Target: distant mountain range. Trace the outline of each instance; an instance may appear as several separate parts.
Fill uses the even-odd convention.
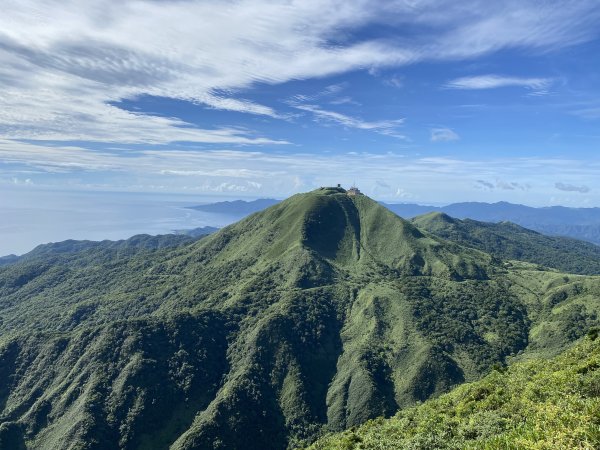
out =
[[[600,208],[571,208],[559,206],[537,208],[505,202],[490,203],[474,202],[468,202],[456,203],[441,207],[413,204],[396,204],[380,202],[384,206],[403,218],[409,218],[435,211],[444,213],[452,217],[460,219],[467,218],[480,221],[491,222],[509,221],[519,225],[545,234],[557,236],[566,236],[587,241],[600,245]],[[193,209],[207,212],[225,214],[240,218],[277,204],[280,200],[270,199],[260,199],[252,201],[245,201],[241,200],[221,202],[189,207]]]

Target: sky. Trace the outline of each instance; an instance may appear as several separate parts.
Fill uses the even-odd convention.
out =
[[[507,201],[532,205],[600,206],[600,26],[599,0],[554,1],[404,0],[400,1],[304,0],[293,1],[89,0],[4,0],[0,26],[0,191],[3,195],[33,199],[35,192],[93,191],[188,194],[234,198],[282,197],[326,185],[356,185],[367,194],[384,201],[441,204],[463,201]]]

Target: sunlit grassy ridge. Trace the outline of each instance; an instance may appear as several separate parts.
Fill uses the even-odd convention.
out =
[[[457,243],[484,251],[503,259],[512,259],[530,262],[557,269],[564,272],[591,275],[600,274],[600,246],[587,242],[565,237],[547,236],[520,226],[510,222],[490,223],[468,219],[460,220],[439,212],[433,212],[411,219],[412,223],[420,228]]]
[[[484,252],[444,240],[415,227],[367,197],[348,197],[342,189],[330,188],[297,195],[203,239],[170,247],[161,245],[111,249],[101,246],[78,251],[38,255],[0,269],[0,449],[21,446],[34,449],[156,448],[282,449],[329,430],[342,430],[375,417],[392,415],[398,410],[485,375],[494,364],[506,364],[513,356],[554,355],[595,325],[600,307],[600,278],[568,275],[540,270],[536,265],[503,261]]]
[[[600,342],[596,332],[575,347],[552,359],[534,359],[514,364],[505,369],[497,369],[481,380],[460,386],[448,394],[400,412],[390,419],[376,419],[338,434],[326,436],[308,448],[312,450],[405,449],[562,449],[600,449]]]

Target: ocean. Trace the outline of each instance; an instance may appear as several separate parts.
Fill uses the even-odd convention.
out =
[[[24,254],[40,244],[70,239],[109,240],[125,239],[134,235],[144,233],[152,235],[170,233],[176,230],[207,226],[222,227],[237,220],[232,216],[200,212],[185,207],[218,201],[228,200],[229,198],[186,195],[108,192],[45,191],[37,189],[4,189],[0,190],[0,256],[11,254]]]

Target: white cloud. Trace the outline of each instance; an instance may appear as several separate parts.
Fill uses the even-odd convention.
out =
[[[403,199],[405,201],[411,199],[415,199],[415,195],[409,192],[408,192],[402,188],[397,188],[394,197],[399,199]]]
[[[13,177],[10,179],[14,185],[23,186],[21,185],[29,186],[33,186],[34,184],[31,178],[21,179],[18,177]]]
[[[396,88],[402,88],[404,85],[404,81],[402,77],[397,75],[391,76],[393,77],[388,78],[383,81],[386,85]]]
[[[263,105],[257,104],[247,100],[242,100],[209,94],[205,95],[198,95],[195,101],[209,106],[218,109],[240,112],[268,116],[273,118],[282,119],[287,117],[278,113],[273,108]]]
[[[552,85],[553,80],[549,78],[530,78],[512,77],[491,74],[486,75],[458,78],[448,82],[445,87],[452,89],[474,90],[487,89],[492,89],[506,87],[523,87],[528,88],[539,93],[544,92]]]
[[[456,132],[449,128],[434,128],[430,130],[431,135],[429,139],[433,142],[447,142],[456,140],[460,139],[459,135]]]
[[[44,140],[77,140],[132,143],[166,143],[176,141],[251,144],[272,144],[274,140],[253,136],[250,132],[226,128],[196,127],[177,119],[138,114],[118,108],[118,101],[145,95],[161,96],[199,103],[215,108],[280,118],[284,117],[268,106],[258,104],[235,95],[235,90],[251,86],[255,82],[278,83],[292,79],[326,76],[362,66],[404,61],[405,52],[376,41],[367,41],[345,46],[333,46],[326,43],[332,29],[361,24],[373,16],[363,16],[364,5],[358,3],[344,4],[336,2],[318,4],[310,2],[279,4],[269,2],[239,1],[227,8],[221,2],[121,2],[114,0],[82,2],[80,1],[9,1],[0,20],[0,78],[3,82],[3,93],[0,99],[0,136],[6,138]],[[231,93],[231,97],[214,93]]]
[[[404,119],[386,120],[370,122],[333,111],[324,110],[317,106],[313,105],[294,105],[295,108],[312,113],[318,120],[323,120],[340,124],[347,127],[377,132],[377,133],[403,139],[406,137],[397,132],[398,127],[404,122]]]
[[[319,100],[325,97],[331,97],[340,93],[349,87],[349,83],[343,82],[341,83],[333,84],[326,87],[318,92],[310,94],[299,94],[295,95],[290,99],[285,103],[287,103],[293,106],[294,104],[299,103]],[[329,102],[333,104],[335,99]]]
[[[427,52],[441,59],[451,59],[472,58],[476,56],[509,48],[523,48],[541,51],[555,50],[588,41],[598,33],[597,24],[600,13],[597,0],[568,0],[559,4],[549,1],[506,0],[501,2],[490,2],[486,0],[474,0],[467,2],[441,2],[437,1],[425,2],[430,9],[421,18],[427,23],[442,26],[458,20],[461,26],[451,26],[441,38],[427,47]]]
[[[510,0],[497,3],[475,0],[466,3],[448,0],[400,1],[293,0],[285,3],[262,0],[239,0],[225,3],[216,0],[190,1],[46,0],[5,0],[0,18],[0,137],[13,139],[52,140],[75,140],[132,143],[166,143],[176,141],[241,144],[271,144],[274,140],[231,127],[215,129],[210,124],[192,125],[179,119],[134,113],[118,107],[120,100],[148,95],[166,97],[203,104],[209,107],[285,119],[273,106],[258,104],[237,94],[255,83],[281,83],[292,80],[325,77],[353,70],[400,66],[426,60],[467,59],[506,48],[521,48],[546,51],[582,42],[597,35],[600,11],[595,0],[572,1],[558,7],[552,2]],[[381,23],[398,27],[409,24],[416,30],[414,40],[361,38],[352,31]]]
[[[353,98],[349,96],[346,96],[338,98],[329,101],[329,104],[336,105],[350,105],[361,106],[361,103],[353,99]]]

